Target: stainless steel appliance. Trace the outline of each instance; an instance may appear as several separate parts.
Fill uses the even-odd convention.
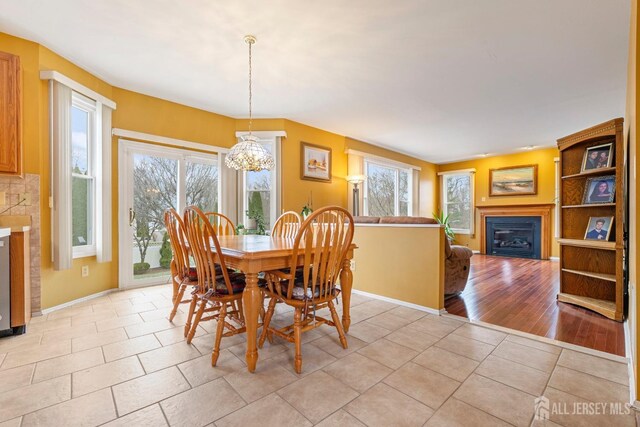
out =
[[[11,317],[10,294],[10,272],[9,235],[0,230],[0,331],[2,331],[11,329]]]

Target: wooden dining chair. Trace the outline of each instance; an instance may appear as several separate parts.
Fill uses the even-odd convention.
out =
[[[231,219],[224,215],[220,213],[216,212],[206,212],[204,214],[209,221],[213,228],[217,236],[230,235],[236,235],[236,229],[235,225]]]
[[[318,210],[309,216],[302,224],[295,238],[288,269],[268,271],[265,275],[267,285],[264,291],[270,299],[258,345],[260,349],[271,333],[295,344],[295,353],[294,366],[297,373],[302,373],[301,338],[302,333],[325,324],[336,327],[342,347],[347,348],[347,341],[339,318],[333,303],[340,291],[337,285],[346,255],[352,242],[354,230],[353,218],[345,208],[330,206]],[[294,308],[294,323],[280,329],[272,328],[270,324],[275,307],[278,300]],[[326,307],[330,309],[332,321],[316,315],[316,311]],[[302,268],[298,268],[300,258],[304,259]]]
[[[193,296],[189,311],[189,317],[196,315],[187,337],[187,343],[191,343],[200,322],[207,320],[218,320],[214,349],[212,353],[212,366],[216,365],[220,349],[220,343],[222,338],[242,333],[246,331],[242,303],[242,293],[246,284],[244,274],[231,271],[227,268],[215,230],[206,215],[198,207],[190,206],[185,209],[184,221],[186,226],[189,246],[195,261],[198,274],[198,284]],[[217,275],[218,270],[221,274]]]
[[[293,211],[289,211],[282,214],[276,221],[272,229],[271,234],[272,236],[288,238],[295,238],[297,233],[300,228],[301,222],[301,218],[299,214]]]
[[[189,254],[187,243],[186,229],[182,219],[175,209],[169,207],[164,214],[164,220],[167,231],[172,252],[172,258],[170,264],[171,277],[173,286],[173,306],[169,316],[169,321],[173,321],[180,304],[191,302],[191,298],[183,299],[185,291],[191,286],[197,285],[196,269],[190,267]]]

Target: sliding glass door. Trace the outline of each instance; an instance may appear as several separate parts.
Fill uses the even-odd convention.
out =
[[[189,151],[121,140],[119,156],[120,174],[120,202],[119,206],[120,242],[120,287],[134,287],[168,282],[170,275],[169,265],[172,255],[164,222],[164,211],[168,208],[173,208],[180,212],[188,205],[195,205],[206,211],[219,211],[219,188],[218,159],[215,155],[195,153]]]

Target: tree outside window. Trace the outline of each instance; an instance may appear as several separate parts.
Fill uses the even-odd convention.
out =
[[[453,230],[457,232],[469,232],[471,228],[471,217],[472,213],[471,204],[471,200],[472,177],[468,172],[463,174],[458,174],[444,175],[443,205],[444,215],[449,217],[449,222]]]
[[[411,199],[409,171],[404,169],[386,166],[370,162],[365,162],[366,176],[366,191],[365,198],[366,214],[370,216],[406,216],[410,214],[410,209]]]

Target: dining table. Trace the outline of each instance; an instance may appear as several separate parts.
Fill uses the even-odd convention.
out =
[[[258,286],[258,275],[262,272],[281,269],[290,267],[294,246],[294,238],[289,238],[261,235],[230,235],[226,236],[218,236],[221,251],[227,266],[245,273],[246,284],[242,298],[247,338],[246,361],[248,372],[254,372],[258,361],[257,334],[260,313],[263,306],[263,295],[261,290]],[[352,243],[349,248],[343,261],[340,277],[340,285],[343,302],[343,311],[342,322],[345,333],[349,331],[350,321],[350,302],[353,277],[351,269],[351,261],[356,245]],[[301,253],[297,265],[304,265],[303,255]]]

